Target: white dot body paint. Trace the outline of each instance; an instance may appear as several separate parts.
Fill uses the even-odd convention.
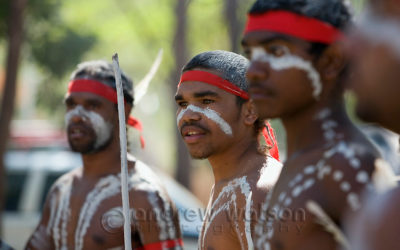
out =
[[[311,62],[304,59],[300,57],[288,53],[280,57],[276,57],[269,54],[261,47],[253,47],[251,53],[252,54],[251,61],[259,61],[269,63],[272,69],[277,70],[283,70],[293,68],[297,68],[302,70],[306,72],[308,76],[311,81],[313,88],[313,98],[318,99],[322,91],[322,86],[320,76],[317,70],[313,66]]]
[[[351,189],[351,187],[349,183],[344,181],[344,183],[343,181],[340,185],[341,190],[345,192],[349,192]]]
[[[231,126],[223,119],[219,113],[209,108],[204,109],[196,106],[194,105],[189,105],[184,109],[182,109],[179,113],[177,117],[177,124],[179,124],[181,119],[182,119],[184,114],[190,110],[190,111],[202,114],[217,124],[225,134],[232,136],[233,135]]]
[[[70,123],[72,118],[76,116],[80,116],[85,121],[89,120],[91,124],[96,135],[96,139],[94,147],[96,149],[100,147],[109,140],[112,130],[113,125],[109,122],[106,122],[101,115],[93,111],[88,111],[81,106],[82,105],[77,105],[75,108],[69,111],[65,114],[65,123],[67,128]]]
[[[349,202],[350,208],[354,211],[355,211],[359,209],[360,209],[361,205],[359,197],[356,193],[351,193],[349,194],[348,194],[347,198],[348,204]]]
[[[314,166],[308,166],[304,169],[304,173],[307,175],[310,175],[314,173],[315,173],[316,169]]]
[[[369,177],[367,172],[365,171],[360,171],[357,173],[356,180],[360,183],[365,184],[369,181]]]
[[[333,177],[335,181],[339,181],[342,180],[342,179],[344,175],[342,171],[338,170],[336,170],[333,175]]]

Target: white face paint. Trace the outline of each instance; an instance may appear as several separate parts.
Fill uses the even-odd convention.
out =
[[[359,29],[366,38],[372,42],[376,44],[383,44],[387,46],[400,58],[400,21],[393,19],[386,18],[377,16],[372,13],[372,10],[367,10],[362,14],[359,24]]]
[[[317,70],[313,66],[311,62],[304,59],[300,57],[290,54],[288,50],[285,55],[278,57],[269,54],[261,47],[255,47],[251,49],[251,61],[258,61],[268,63],[270,64],[271,68],[278,71],[293,68],[297,68],[307,72],[307,75],[311,81],[313,89],[313,98],[318,99],[322,91],[322,86],[320,76]]]
[[[204,109],[193,105],[189,105],[184,109],[182,109],[179,113],[177,117],[177,124],[179,124],[185,113],[190,110],[190,111],[203,114],[205,116],[217,124],[225,134],[232,136],[233,135],[231,126],[223,119],[219,113],[209,108]]]
[[[73,109],[69,111],[65,114],[65,121],[66,127],[71,124],[71,119],[76,116],[81,116],[83,121],[89,121],[91,124],[96,135],[96,139],[95,143],[94,148],[97,149],[105,144],[110,138],[113,126],[110,122],[106,122],[101,115],[93,111],[88,111],[79,105]]]

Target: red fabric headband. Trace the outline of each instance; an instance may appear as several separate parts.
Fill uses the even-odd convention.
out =
[[[116,104],[117,104],[117,93],[115,89],[100,82],[94,80],[88,79],[75,79],[69,83],[68,88],[68,93],[79,92],[87,92],[95,94],[104,98]],[[141,133],[142,133],[142,124],[139,120],[132,116],[128,117],[128,125],[136,129]],[[140,136],[141,147],[144,148],[145,146],[145,142],[142,134]]]
[[[331,25],[322,21],[313,18],[307,17],[287,11],[279,10],[270,11],[260,14],[254,14],[248,15],[248,21],[245,29],[245,33],[253,31],[268,31],[277,32],[293,36],[307,41],[328,44],[332,43],[343,37],[343,33]]]
[[[247,100],[249,99],[249,97],[248,93],[242,90],[238,87],[232,83],[214,74],[205,71],[197,70],[190,70],[192,71],[187,71],[182,74],[178,87],[179,89],[180,84],[186,81],[197,81],[207,83],[215,86],[228,92]]]

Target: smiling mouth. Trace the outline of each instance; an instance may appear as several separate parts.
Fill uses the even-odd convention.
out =
[[[181,130],[181,134],[185,143],[190,144],[197,143],[200,139],[204,137],[206,133],[200,128],[199,128],[195,126],[184,126]]]

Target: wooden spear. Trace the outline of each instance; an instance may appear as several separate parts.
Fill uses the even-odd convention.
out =
[[[122,201],[124,221],[124,240],[125,250],[132,250],[131,239],[131,233],[129,199],[128,180],[127,157],[127,144],[125,116],[124,100],[123,89],[121,79],[121,72],[118,59],[118,55],[117,53],[112,56],[116,84],[118,105],[119,125],[121,160],[121,187]]]

